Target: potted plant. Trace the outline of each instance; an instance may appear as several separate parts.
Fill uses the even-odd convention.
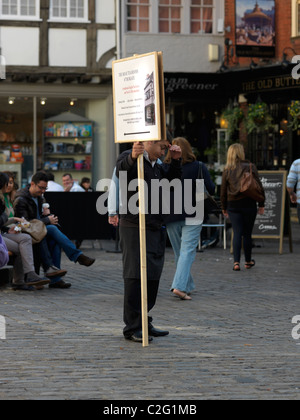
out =
[[[263,130],[267,130],[272,127],[273,127],[272,122],[272,118],[269,112],[268,105],[263,102],[257,102],[257,103],[249,105],[248,110],[248,114],[246,118],[246,129],[249,134],[255,129],[259,131]]]
[[[244,118],[244,113],[242,109],[238,106],[231,107],[233,108],[228,107],[222,114],[222,119],[226,120],[227,124],[228,136],[229,139],[231,139],[235,131],[239,129],[240,124]]]
[[[292,101],[290,106],[288,108],[289,115],[290,119],[290,122],[288,126],[293,130],[297,130],[299,128],[300,124],[300,101],[298,100],[294,101]]]

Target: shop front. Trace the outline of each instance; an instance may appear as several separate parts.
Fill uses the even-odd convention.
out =
[[[300,80],[292,76],[293,65],[284,66],[280,65],[275,66],[267,66],[250,70],[233,71],[227,74],[228,83],[236,86],[239,94],[239,102],[247,114],[250,104],[266,104],[268,112],[271,118],[268,126],[260,127],[259,125],[249,133],[241,123],[239,133],[236,133],[236,138],[244,142],[246,147],[248,157],[261,169],[269,170],[284,169],[288,170],[292,162],[300,156],[299,130],[292,120],[290,109],[292,102],[299,98],[300,90]]]
[[[34,172],[41,169],[50,170],[54,173],[56,182],[61,183],[62,175],[67,172],[71,172],[75,180],[80,182],[83,176],[91,177],[94,189],[99,179],[109,177],[112,172],[116,157],[116,149],[113,138],[113,126],[111,85],[87,84],[82,85],[73,83],[66,84],[58,83],[49,84],[11,83],[2,80],[0,94],[0,171],[7,170],[16,173],[18,185],[22,187],[26,185]]]
[[[295,77],[295,65],[277,65],[257,67],[253,69],[242,69],[228,70],[223,73],[208,74],[170,73],[165,73],[165,82],[167,122],[170,133],[174,136],[183,136],[187,138],[198,153],[198,158],[206,162],[219,161],[218,152],[219,137],[224,135],[224,128],[221,117],[224,111],[230,107],[240,106],[243,110],[246,118],[228,141],[241,141],[244,145],[249,159],[256,163],[259,169],[271,170],[278,169],[288,169],[293,161],[300,156],[300,143],[299,139],[300,131],[294,121],[289,110],[292,103],[299,98],[300,88],[300,78]],[[265,104],[270,118],[270,124],[262,126],[247,128],[245,123],[247,119],[249,106],[261,104]]]

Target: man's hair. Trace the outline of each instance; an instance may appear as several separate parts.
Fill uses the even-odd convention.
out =
[[[4,185],[5,187],[8,183],[9,181],[9,177],[6,173],[2,173],[1,171],[0,176],[0,189],[4,188]]]
[[[72,175],[70,173],[66,173],[61,177],[65,177],[68,176],[72,179],[73,179]]]
[[[55,179],[54,174],[51,172],[46,172],[47,177],[48,181],[54,181]]]
[[[40,171],[33,175],[33,176],[31,181],[35,184],[37,184],[41,181],[48,182],[48,178],[45,172]]]

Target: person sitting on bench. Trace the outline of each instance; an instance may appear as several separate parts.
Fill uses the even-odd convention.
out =
[[[6,212],[6,207],[4,203],[3,193],[5,193],[9,180],[8,174],[0,173],[0,229],[4,233],[3,238],[4,241],[8,250],[13,253],[14,257],[13,264],[13,288],[16,290],[35,290],[35,287],[40,287],[51,282],[48,278],[42,278],[35,273],[33,257],[32,242],[31,238],[28,234],[18,233],[15,229],[15,223],[21,222],[21,218],[11,217],[9,218]]]

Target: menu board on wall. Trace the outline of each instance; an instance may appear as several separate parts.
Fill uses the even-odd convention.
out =
[[[162,60],[162,53],[157,52],[134,56],[113,62],[113,85],[114,107],[115,137],[115,143],[140,141],[165,140],[164,94]]]
[[[284,231],[286,204],[286,189],[287,171],[259,171],[259,176],[265,191],[266,198],[265,203],[265,212],[263,216],[258,214],[256,220],[253,231],[253,238],[259,238],[280,239],[280,253],[282,253]]]

